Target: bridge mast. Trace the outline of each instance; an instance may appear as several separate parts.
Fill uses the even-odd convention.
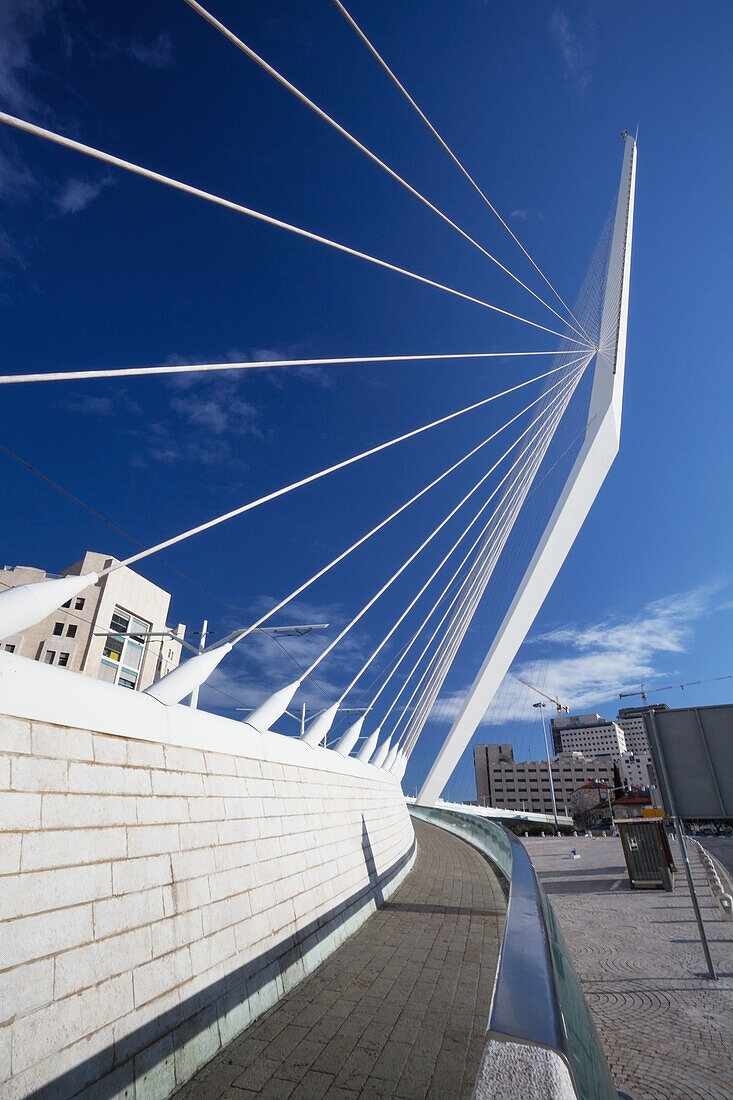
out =
[[[627,133],[602,312],[600,346],[596,357],[588,423],[584,442],[520,585],[478,674],[416,800],[419,804],[435,804],[480,722],[543,603],[587,515],[618,451],[621,419],[626,344],[636,165],[636,141]]]

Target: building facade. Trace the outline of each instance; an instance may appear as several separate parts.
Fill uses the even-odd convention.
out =
[[[627,750],[635,754],[649,754],[650,750],[645,727],[644,715],[652,711],[670,710],[669,706],[664,703],[632,708],[619,708],[617,722],[624,731]]]
[[[553,742],[556,753],[578,752],[588,756],[608,755],[617,758],[628,750],[623,729],[615,722],[606,720],[596,713],[584,715],[559,715],[551,720]]]
[[[479,804],[520,811],[553,814],[549,767],[546,760],[515,762],[511,751],[511,759],[506,759],[507,753],[502,751],[513,747],[504,745],[476,745],[474,749],[474,763]],[[560,753],[551,763],[554,788],[558,813],[569,814],[571,794],[588,781],[598,781],[610,787],[614,785],[613,761],[608,757],[588,757],[576,752]]]
[[[19,634],[3,639],[0,648],[49,664],[53,664],[133,690],[143,690],[178,665],[182,646],[163,633],[170,630],[166,624],[171,598],[167,592],[125,567],[105,576],[43,620]],[[5,567],[0,572],[0,589],[44,580],[50,575],[39,569],[22,566]],[[118,560],[99,553],[87,552],[82,560],[65,569],[63,576],[102,571]],[[178,624],[173,633],[183,639],[186,626]]]

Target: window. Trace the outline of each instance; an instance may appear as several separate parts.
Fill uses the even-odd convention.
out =
[[[66,636],[72,638],[76,636],[77,630],[77,625],[73,624],[69,624],[67,627]]]
[[[66,652],[60,652],[58,659],[58,665],[65,668],[68,664],[70,654]]]
[[[53,628],[53,635],[58,636],[62,635],[63,627],[63,622],[55,622]]]
[[[14,653],[17,647],[13,644],[6,644],[5,647],[5,651],[10,653]]]
[[[115,607],[110,622],[110,629],[118,633],[108,636],[105,643],[98,678],[104,681],[117,684],[131,690],[136,689],[145,654],[146,636],[150,629],[150,624],[132,615],[120,607]]]
[[[85,602],[85,598],[81,597],[77,598],[74,605],[76,610],[80,610],[84,608]]]
[[[45,663],[53,664],[56,656],[56,651],[46,651],[45,656]]]
[[[69,598],[69,600],[65,602],[62,606],[64,608],[70,608],[71,604],[71,600]]]

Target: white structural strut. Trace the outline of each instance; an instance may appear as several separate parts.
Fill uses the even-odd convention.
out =
[[[99,578],[97,573],[91,572],[80,575],[75,575],[16,586],[5,591],[0,598],[0,640],[22,632],[40,621],[89,586],[94,585]]]
[[[418,804],[433,805],[439,797],[489,705],[543,603],[593,503],[619,448],[626,344],[636,164],[636,141],[629,135],[625,137],[625,150],[613,231],[601,325],[601,346],[596,358],[586,437],[565,485],[517,591],[480,670],[417,798]]]
[[[167,705],[178,703],[188,695],[199,689],[232,648],[231,644],[227,643],[208,650],[186,660],[165,676],[144,690],[144,693]]]
[[[349,755],[349,754],[359,738],[366,715],[362,715],[351,725],[347,729],[338,742],[335,747],[335,751],[344,755]]]
[[[375,751],[381,730],[381,726],[378,726],[366,740],[356,756],[356,759],[364,763],[370,762],[371,758]]]

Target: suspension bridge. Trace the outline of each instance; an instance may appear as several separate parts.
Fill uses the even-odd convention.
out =
[[[26,118],[0,110],[0,123],[20,139],[105,165],[106,171],[214,208],[221,218],[242,218],[312,249],[314,265],[326,250],[339,256],[345,279],[373,267],[383,279],[411,283],[446,308],[457,302],[532,338],[528,348],[438,350],[291,357],[149,364],[7,373],[0,376],[4,392],[108,383],[134,387],[142,380],[276,374],[281,386],[310,368],[338,381],[348,369],[460,370],[467,364],[512,368],[510,383],[379,438],[380,417],[373,417],[374,443],[320,463],[318,447],[308,451],[300,475],[276,487],[266,486],[214,516],[202,504],[197,522],[143,539],[99,570],[10,588],[0,594],[0,640],[20,635],[113,572],[157,560],[173,548],[238,523],[251,540],[266,510],[306,492],[321,491],[319,507],[328,511],[333,480],[349,478],[355,498],[370,468],[378,470],[382,511],[354,536],[327,547],[316,568],[302,568],[295,553],[282,591],[243,623],[240,609],[217,596],[237,623],[138,694],[0,651],[5,752],[11,759],[13,790],[29,794],[16,829],[23,839],[7,868],[17,882],[18,920],[36,922],[42,955],[21,948],[13,965],[41,969],[53,957],[51,988],[16,1013],[10,1085],[19,1097],[45,1087],[50,1095],[75,1096],[103,1081],[108,1096],[116,1079],[144,1095],[168,1096],[202,1063],[313,969],[398,888],[415,861],[414,833],[400,785],[479,609],[490,605],[497,620],[475,681],[456,702],[453,721],[422,771],[417,806],[436,806],[557,576],[618,451],[623,392],[636,163],[636,140],[625,132],[619,189],[582,285],[571,308],[454,149],[339,0],[334,4],[396,95],[507,239],[517,264],[506,263],[406,177],[195,0],[184,0],[205,35],[214,35],[260,70],[486,262],[527,305],[521,312],[390,257],[267,212]],[[333,571],[343,571],[346,591],[371,590],[347,608],[343,623],[323,642],[314,641],[295,678],[262,692],[240,722],[180,705],[219,675],[254,633],[271,626]],[[395,500],[389,472],[419,443],[429,476]],[[328,668],[325,706],[293,737],[287,714]],[[7,447],[4,454],[112,527],[123,544],[128,537],[113,512],[107,516]],[[450,428],[460,446],[445,464],[433,462],[433,441]],[[30,900],[41,874],[62,884],[48,903]],[[54,1039],[43,1022],[52,1011],[65,1022]],[[361,569],[361,583],[350,588],[351,567]],[[371,567],[363,567],[364,547],[374,548]],[[40,1028],[43,1050],[31,1041]],[[358,706],[355,722],[342,716]]]

